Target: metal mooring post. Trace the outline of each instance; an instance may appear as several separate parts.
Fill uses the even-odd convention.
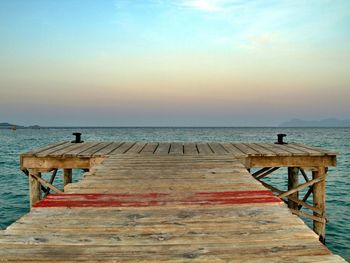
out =
[[[83,141],[81,139],[81,133],[78,132],[71,134],[75,136],[75,140],[71,141],[71,143],[83,143]]]
[[[277,142],[274,143],[277,144],[287,144],[287,143],[283,141],[283,138],[287,136],[286,134],[277,134]]]

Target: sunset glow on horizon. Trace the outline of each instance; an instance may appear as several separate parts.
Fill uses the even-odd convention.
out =
[[[316,119],[333,117],[350,120],[350,1],[345,0],[293,1],[184,0],[114,1],[82,1],[77,0],[45,1],[3,0],[0,4],[0,122],[5,121],[26,125],[35,124],[53,126],[272,126],[293,118]]]

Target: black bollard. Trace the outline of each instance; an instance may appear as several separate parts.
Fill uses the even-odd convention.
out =
[[[79,133],[77,132],[72,134],[75,136],[75,140],[71,141],[71,143],[83,143],[83,141],[81,141],[81,133]]]
[[[286,134],[277,134],[277,142],[274,143],[277,144],[287,144],[287,143],[283,141],[283,138],[287,136]]]

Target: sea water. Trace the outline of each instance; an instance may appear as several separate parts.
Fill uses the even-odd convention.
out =
[[[350,128],[56,128],[44,129],[19,129],[15,131],[0,129],[0,229],[4,229],[29,211],[28,186],[28,178],[20,171],[19,158],[20,153],[54,142],[73,139],[72,132],[82,132],[83,140],[88,141],[96,140],[101,141],[211,141],[222,142],[226,141],[235,142],[275,142],[277,133],[284,133],[288,135],[286,141],[297,142],[324,148],[338,152],[337,166],[329,169],[327,181],[327,217],[329,221],[327,225],[326,234],[327,246],[335,253],[350,261]],[[287,189],[287,170],[282,170],[269,176],[268,181],[282,189]],[[81,171],[75,170],[73,176],[76,182],[82,175]],[[55,185],[62,188],[62,175],[58,172],[58,179]],[[311,221],[305,222],[311,227]]]

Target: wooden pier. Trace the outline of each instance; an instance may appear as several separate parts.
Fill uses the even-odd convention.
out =
[[[325,190],[328,167],[336,165],[336,153],[300,144],[237,143],[95,142],[76,143],[59,142],[21,155],[21,169],[29,176],[31,211],[5,230],[0,232],[0,261],[89,262],[246,262],[346,262],[340,257],[333,254],[324,246],[326,217],[325,200]],[[270,173],[287,166],[286,181],[288,189],[282,190],[263,181]],[[64,189],[57,189],[53,184],[59,168],[64,170]],[[76,183],[72,183],[72,169],[85,169],[84,179]],[[313,219],[313,231],[297,216]],[[43,179],[42,173],[52,173],[49,181]],[[310,196],[312,201],[307,201]]]

